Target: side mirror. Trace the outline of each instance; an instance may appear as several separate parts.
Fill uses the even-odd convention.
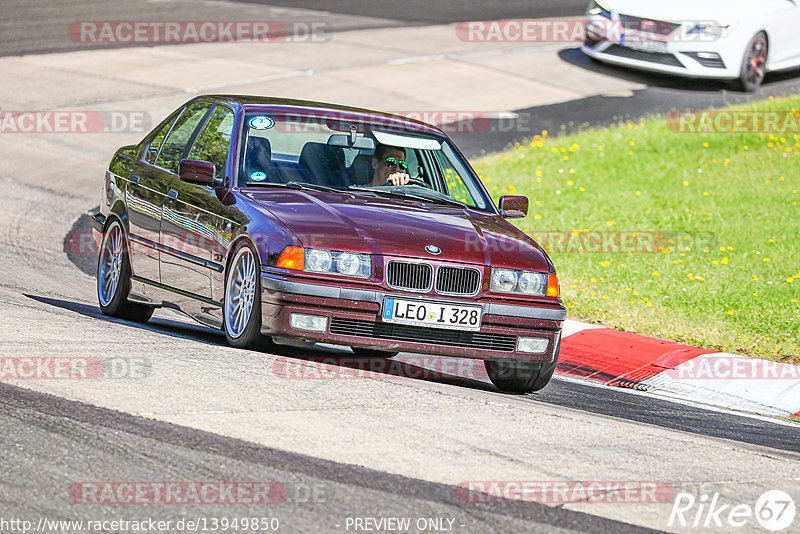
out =
[[[179,166],[179,177],[182,181],[199,185],[208,185],[212,186],[217,185],[215,164],[209,162],[189,159],[181,159]]]
[[[501,214],[504,218],[511,219],[522,218],[526,217],[528,213],[529,201],[527,197],[523,196],[516,196],[509,195],[503,196],[499,199],[499,207]]]

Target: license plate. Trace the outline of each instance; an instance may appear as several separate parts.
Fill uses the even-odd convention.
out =
[[[620,45],[629,48],[641,51],[667,53],[667,42],[649,34],[630,30],[627,33],[622,35],[620,41]]]
[[[482,306],[460,305],[427,301],[410,300],[388,297],[384,299],[382,318],[383,322],[447,329],[452,329],[470,331],[479,331],[481,323]]]

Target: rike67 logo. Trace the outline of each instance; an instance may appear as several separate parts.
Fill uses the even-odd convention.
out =
[[[677,493],[667,526],[693,527],[722,529],[727,530],[749,526],[752,531],[754,519],[764,529],[774,532],[786,530],[793,524],[796,514],[796,505],[791,496],[784,491],[772,490],[766,492],[759,497],[754,505],[740,503],[736,504],[723,502],[718,492],[712,495],[704,494],[699,497],[689,493]]]

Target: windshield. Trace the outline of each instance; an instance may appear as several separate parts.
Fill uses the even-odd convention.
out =
[[[286,186],[319,190],[368,191],[375,194],[412,198],[417,201],[464,206],[493,212],[493,205],[474,171],[458,153],[447,139],[392,130],[362,123],[344,122],[335,118],[277,115],[250,112],[245,115],[244,149],[239,162],[239,186]],[[394,185],[387,177],[398,173],[405,175],[405,185]]]

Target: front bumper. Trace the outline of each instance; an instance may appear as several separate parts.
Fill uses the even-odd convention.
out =
[[[262,272],[262,331],[265,335],[391,351],[403,351],[427,354],[485,359],[514,359],[538,362],[551,362],[554,358],[566,312],[564,306],[524,306],[492,302],[470,301],[483,307],[480,332],[469,332],[383,323],[380,319],[383,300],[386,296],[403,296],[402,294],[380,290],[352,289],[298,281],[271,273]],[[328,317],[328,327],[326,332],[312,332],[294,329],[289,322],[291,313],[301,313]],[[549,340],[547,351],[541,354],[518,352],[516,348],[518,336],[545,338]],[[457,301],[425,296],[425,300],[449,302]]]
[[[667,41],[664,49],[659,51],[641,49],[626,43],[625,36],[612,29],[609,25],[617,22],[591,15],[587,21],[587,28],[595,27],[595,31],[586,41],[581,49],[588,56],[611,64],[656,72],[696,78],[715,79],[734,79],[740,76],[742,56],[746,43],[741,41],[741,33],[726,37],[712,40],[674,38]],[[703,59],[702,54],[717,54],[718,60]]]

